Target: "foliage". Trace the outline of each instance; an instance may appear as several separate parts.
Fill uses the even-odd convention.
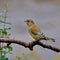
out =
[[[2,13],[0,16],[0,25],[4,24],[2,25],[4,26],[0,28],[0,38],[10,38],[11,33],[8,32],[8,30],[11,30],[11,27],[6,27],[6,25],[11,25],[11,23],[6,21],[8,10],[9,12],[9,5],[7,4],[5,4],[5,10],[0,12],[1,13]],[[0,43],[0,52],[3,54],[0,54],[0,57],[6,57],[4,56],[8,53],[11,53],[12,49],[12,47],[10,46],[4,46],[3,43]],[[4,13],[4,14],[3,15],[3,13]],[[2,19],[1,20],[1,18],[2,18]]]
[[[6,54],[9,53],[11,54],[12,48],[11,46],[2,46],[4,47],[0,47],[0,49],[2,52],[2,57],[5,57]]]

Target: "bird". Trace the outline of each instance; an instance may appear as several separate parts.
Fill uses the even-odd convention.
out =
[[[26,19],[24,22],[27,24],[29,33],[34,40],[38,41],[43,40],[47,40],[45,41],[50,40],[54,42],[55,42],[55,39],[50,37],[46,36],[37,25],[32,19]]]

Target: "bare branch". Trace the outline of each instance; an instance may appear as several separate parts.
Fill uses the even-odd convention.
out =
[[[33,48],[35,45],[39,45],[43,47],[44,48],[46,48],[52,50],[56,52],[60,52],[60,49],[52,46],[50,45],[43,44],[42,42],[38,41],[34,41],[27,43],[23,41],[19,40],[12,39],[0,38],[0,42],[7,43],[14,43],[24,46],[26,48],[30,48],[28,49],[33,50]]]

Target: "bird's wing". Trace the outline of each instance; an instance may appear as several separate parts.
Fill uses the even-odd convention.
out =
[[[41,29],[37,26],[34,24],[30,27],[31,32],[32,31],[37,32],[41,32]]]
[[[40,32],[32,32],[32,34],[36,35],[40,35],[44,38],[45,37],[44,33]]]

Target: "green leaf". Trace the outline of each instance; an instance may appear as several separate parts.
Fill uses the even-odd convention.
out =
[[[10,46],[4,46],[2,47],[3,49],[2,53],[5,55],[8,53],[12,54],[11,51],[12,51],[12,47]],[[8,49],[7,51],[5,50]]]
[[[8,52],[4,51],[6,50],[2,51],[4,55]]]
[[[13,48],[11,46],[7,46],[7,47],[10,53],[11,50],[12,51]]]
[[[7,31],[5,30],[3,30],[2,33],[3,35],[7,35]]]
[[[3,29],[5,30],[10,30],[12,28],[10,27],[6,28]],[[2,29],[4,28],[0,28],[0,31],[4,30]]]
[[[10,28],[4,28],[4,30],[10,30],[12,28],[8,27]]]
[[[8,24],[12,25],[11,24],[10,22],[7,22],[0,20],[0,23]]]
[[[0,49],[1,50],[2,50],[1,46]]]

